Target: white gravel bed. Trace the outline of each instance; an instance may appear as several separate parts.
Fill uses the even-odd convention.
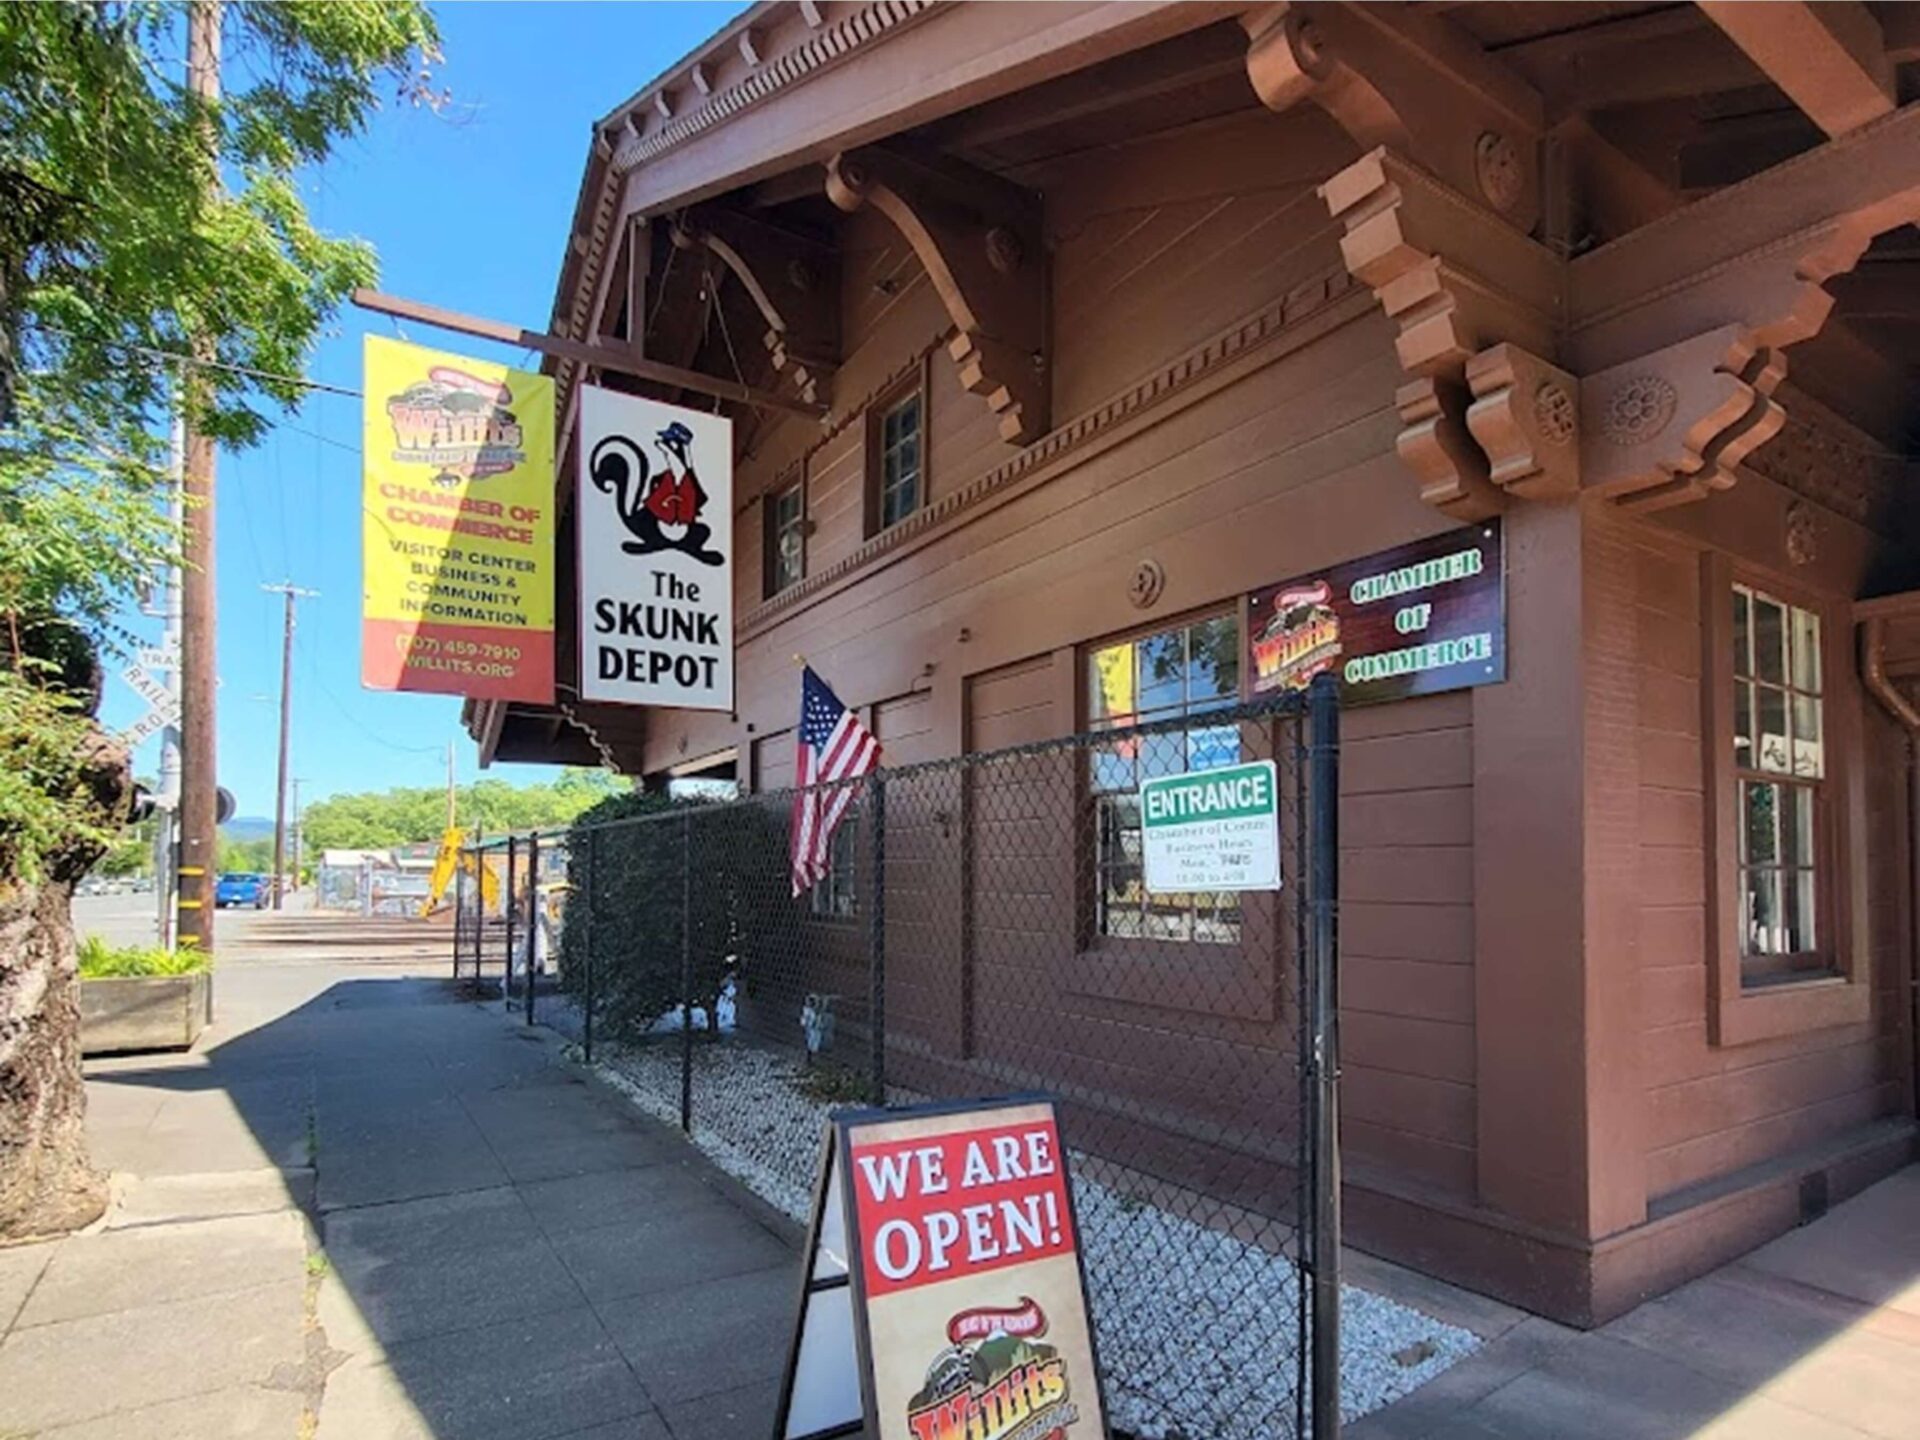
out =
[[[1144,1440],[1269,1440],[1292,1433],[1294,1399],[1293,1326],[1299,1288],[1291,1260],[1076,1174],[1075,1197],[1112,1423]],[[750,1046],[702,1041],[693,1054],[693,1139],[718,1165],[775,1206],[804,1224],[812,1203],[812,1183],[826,1118],[840,1104],[811,1098],[797,1087],[801,1069],[788,1055]],[[1341,1409],[1349,1421],[1378,1409],[1434,1377],[1479,1347],[1476,1336],[1371,1292],[1343,1285]],[[668,1043],[620,1049],[601,1058],[601,1073],[645,1112],[670,1124],[679,1124],[681,1048]],[[900,1103],[918,1099],[903,1092],[888,1097]]]

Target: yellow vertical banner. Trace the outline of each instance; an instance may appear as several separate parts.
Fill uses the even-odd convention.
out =
[[[554,387],[548,377],[368,335],[364,351],[362,684],[371,689],[422,691],[552,703],[554,681]]]

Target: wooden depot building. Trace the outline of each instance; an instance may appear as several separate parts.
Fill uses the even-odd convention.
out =
[[[1237,658],[1237,694],[1299,655],[1274,641],[1279,581],[1334,572],[1391,587],[1397,555],[1458,556],[1449,534],[1493,534],[1503,679],[1347,709],[1342,718],[1343,1133],[1351,1243],[1576,1324],[1596,1323],[1813,1215],[1915,1156],[1915,732],[1920,723],[1920,6],[1848,3],[930,3],[926,0],[761,2],[595,127],[551,315],[561,416],[558,672],[563,700],[579,679],[567,510],[583,381],[722,408],[735,422],[736,714],[470,701],[466,719],[486,761],[615,761],[633,776],[715,775],[774,790],[791,780],[799,651],[869,720],[893,765],[1070,734],[1095,722],[1111,657],[1204,645]],[[710,378],[680,390],[596,373],[584,346],[610,346]],[[1179,1029],[1145,999],[1061,995],[1113,1024]],[[1175,716],[1196,700],[1177,685],[1138,713]]]

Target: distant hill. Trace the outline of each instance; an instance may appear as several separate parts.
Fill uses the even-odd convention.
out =
[[[272,837],[275,823],[271,817],[255,817],[237,816],[218,828],[222,834],[231,841],[238,842]]]

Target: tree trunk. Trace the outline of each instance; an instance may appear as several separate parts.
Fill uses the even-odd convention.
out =
[[[0,1240],[61,1232],[89,1223],[102,1212],[106,1199],[105,1181],[89,1164],[84,1131],[85,1095],[81,1074],[79,992],[70,906],[71,882],[51,879],[38,886],[19,884],[0,897],[0,954],[8,958],[0,974]]]
[[[0,1241],[63,1232],[91,1222],[105,1209],[106,1181],[90,1164],[85,1139],[85,1091],[81,1072],[79,986],[71,910],[72,887],[100,855],[98,846],[77,844],[50,858],[40,882],[0,878]],[[88,790],[103,814],[125,816],[130,782],[126,751],[102,734],[93,754],[86,758]]]

